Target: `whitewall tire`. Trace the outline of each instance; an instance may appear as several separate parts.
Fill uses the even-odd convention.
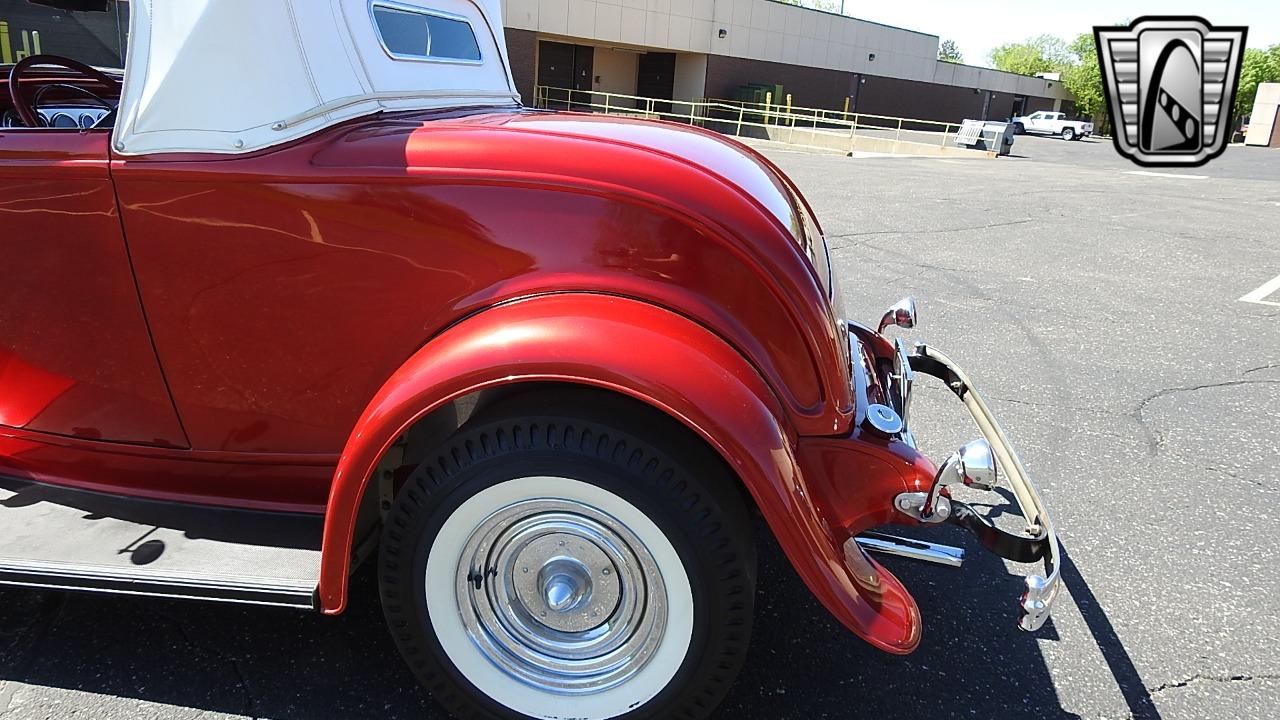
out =
[[[378,567],[385,615],[403,656],[434,697],[460,718],[575,718],[597,720],[704,716],[716,706],[741,665],[749,638],[755,570],[749,523],[740,494],[721,464],[694,440],[663,434],[665,450],[621,428],[615,416],[607,424],[577,416],[505,416],[467,425],[419,467],[399,491],[384,527]]]

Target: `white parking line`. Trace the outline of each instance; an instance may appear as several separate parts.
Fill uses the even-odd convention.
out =
[[[1280,276],[1277,276],[1251,292],[1239,298],[1239,301],[1280,307],[1280,302],[1270,301],[1263,299],[1280,289]]]
[[[1125,174],[1153,177],[1202,180],[1210,178],[1209,176],[1201,175],[1165,173],[1146,171],[1125,171]]]

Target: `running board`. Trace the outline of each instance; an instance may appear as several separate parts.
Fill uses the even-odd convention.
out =
[[[211,578],[166,576],[158,573],[120,572],[114,568],[24,562],[0,559],[0,584],[43,589],[87,591],[181,599],[191,599],[310,609],[316,608],[314,585],[260,584],[239,583]]]
[[[868,551],[904,557],[954,567],[961,567],[964,559],[964,552],[962,548],[938,544],[874,532],[865,532],[855,538],[859,546]]]
[[[315,609],[323,519],[318,516],[248,511],[134,499],[0,477],[0,585],[241,603]]]

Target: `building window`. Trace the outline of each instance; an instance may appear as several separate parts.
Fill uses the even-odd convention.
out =
[[[481,56],[476,37],[470,24],[465,18],[385,0],[375,0],[370,4],[372,16],[382,47],[392,58],[410,60],[433,60],[463,62],[481,62]]]

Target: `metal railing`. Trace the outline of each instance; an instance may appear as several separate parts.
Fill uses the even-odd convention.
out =
[[[827,109],[792,106],[789,94],[781,104],[773,102],[769,95],[765,104],[719,99],[674,100],[588,90],[578,90],[540,85],[535,88],[534,107],[568,110],[668,120],[699,126],[737,137],[763,139],[816,148],[853,151],[860,138],[895,141],[886,150],[910,154],[911,148],[902,143],[943,147],[952,145],[960,124],[877,115]]]
[[[693,123],[704,117],[702,109],[713,104],[703,101],[682,101],[605,92],[570,89],[539,85],[535,89],[535,107],[541,108],[570,110],[677,120]]]
[[[777,118],[786,118],[789,123],[821,124],[835,122],[852,125],[859,128],[895,131],[895,139],[902,139],[904,133],[932,132],[946,135],[954,133],[959,127],[960,123],[955,123],[853,112],[849,112],[849,98],[845,99],[844,109],[838,110],[791,105],[791,95],[787,94],[777,102],[773,100],[770,93],[766,93],[766,102],[758,103],[736,100],[704,98],[704,102],[745,107],[757,112],[763,112]]]

